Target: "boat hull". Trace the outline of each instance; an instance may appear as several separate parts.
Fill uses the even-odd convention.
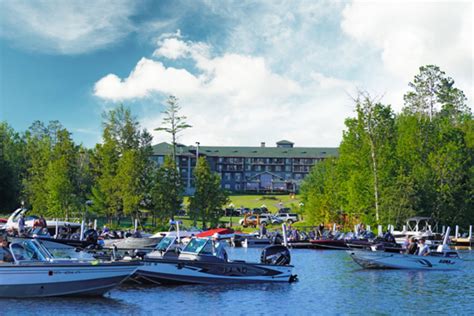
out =
[[[143,262],[136,273],[136,277],[154,282],[158,282],[162,284],[211,284],[234,283],[250,283],[273,282],[289,282],[293,281],[294,277],[292,273],[293,266],[287,265],[280,266],[239,262],[215,263],[186,260],[149,260]]]
[[[325,249],[340,250],[345,250],[350,248],[346,244],[345,240],[339,240],[325,239],[321,239],[319,240],[310,240],[311,245],[312,244],[313,248]]]
[[[462,268],[462,259],[453,257],[435,256],[421,256],[401,254],[378,251],[350,250],[348,253],[354,261],[364,268],[371,269],[401,269],[424,270],[457,270]]]
[[[136,271],[138,265],[134,263],[102,263],[94,264],[90,263],[70,264],[55,264],[2,265],[0,267],[0,297],[3,298],[13,297],[18,298],[24,298],[58,296],[72,295],[73,296],[99,296],[104,294],[121,283]]]

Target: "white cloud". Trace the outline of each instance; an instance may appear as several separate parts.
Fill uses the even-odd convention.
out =
[[[186,55],[193,60],[199,73],[193,74],[184,69],[168,68],[159,61],[142,58],[127,78],[122,79],[113,74],[109,74],[98,81],[95,86],[95,95],[104,99],[116,101],[149,97],[155,94],[165,95],[174,94],[178,96],[183,109],[193,127],[191,132],[185,133],[181,141],[191,143],[198,140],[203,144],[221,145],[226,144],[257,145],[260,141],[275,142],[281,138],[290,138],[300,146],[327,145],[336,146],[340,138],[343,122],[342,118],[351,114],[351,101],[348,94],[353,85],[343,80],[328,77],[316,72],[311,74],[311,81],[303,84],[273,72],[269,67],[265,58],[231,53],[208,58],[198,54]],[[150,130],[160,125],[162,116],[154,116],[145,118],[142,124]],[[175,45],[178,49],[198,46],[202,43],[185,42],[175,36]],[[155,141],[167,140],[167,135],[155,134]],[[161,41],[162,45],[168,45],[166,41]]]
[[[341,29],[355,40],[379,50],[383,68],[388,76],[385,81],[387,89],[391,89],[390,80],[407,83],[412,80],[421,65],[435,64],[441,67],[446,73],[454,78],[459,86],[465,91],[472,100],[473,80],[473,37],[472,28],[473,2],[461,1],[428,2],[424,1],[368,2],[356,1],[346,6],[342,13]]]
[[[257,145],[261,140],[271,144],[279,139],[291,139],[299,146],[337,146],[340,142],[345,118],[353,115],[355,87],[367,90],[374,96],[383,96],[382,102],[389,103],[397,110],[403,106],[403,95],[408,89],[408,83],[418,71],[419,66],[432,63],[438,65],[456,80],[458,86],[472,99],[473,84],[472,35],[472,7],[471,3],[409,2],[317,2],[311,1],[245,2],[220,2],[208,1],[206,6],[226,23],[221,28],[227,30],[217,48],[205,43],[186,40],[180,32],[159,37],[153,59],[143,58],[127,78],[121,78],[111,74],[99,80],[95,87],[95,94],[103,99],[116,100],[149,98],[157,94],[162,97],[172,93],[178,96],[193,128],[183,134],[181,141],[190,144],[196,141],[211,145]],[[160,125],[161,116],[147,115],[142,123],[151,130]],[[167,135],[155,134],[155,141],[167,140]]]
[[[0,13],[0,35],[11,40],[15,44],[27,49],[56,54],[78,54],[95,50],[114,44],[134,30],[130,17],[136,12],[136,2],[123,0],[111,1],[102,0],[90,1],[70,1],[49,0],[45,1],[2,1]]]

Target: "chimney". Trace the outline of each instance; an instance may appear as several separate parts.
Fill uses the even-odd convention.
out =
[[[261,148],[265,148],[265,142],[261,142]]]

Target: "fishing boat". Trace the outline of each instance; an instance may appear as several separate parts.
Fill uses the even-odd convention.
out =
[[[407,219],[406,223],[401,231],[397,231],[393,230],[392,233],[395,239],[397,244],[403,244],[408,238],[413,237],[417,239],[425,238],[427,244],[434,247],[442,243],[443,238],[443,234],[435,233],[434,231],[437,227],[437,226],[430,217],[413,217]]]
[[[442,245],[439,245],[437,251],[431,252],[427,255],[422,256],[409,254],[396,253],[377,250],[374,246],[372,250],[354,250],[347,251],[353,260],[364,268],[371,269],[403,269],[426,270],[457,270],[462,268],[463,261],[455,251],[451,251],[448,245],[450,227],[448,228]]]
[[[409,269],[432,270],[457,270],[461,268],[463,261],[456,252],[434,252],[427,256],[422,256],[380,251],[358,250],[353,250],[347,251],[353,260],[364,268],[371,269]]]
[[[56,258],[43,246],[35,240],[25,240],[10,244],[8,253],[3,249],[2,261],[0,261],[0,298],[25,298],[59,296],[100,296],[117,286],[136,271],[138,264],[134,262],[104,262],[87,260]],[[9,260],[5,260],[8,254]]]
[[[293,267],[290,263],[291,258],[289,250],[285,247],[280,245],[265,248],[262,252],[260,263],[253,263],[237,260],[228,260],[217,255],[215,244],[210,238],[194,238],[187,244],[181,252],[171,251],[166,247],[147,255],[136,273],[138,277],[162,284],[176,283],[193,284],[249,283],[270,282],[292,282],[297,278],[292,273]],[[158,246],[162,243],[174,244],[164,238]]]

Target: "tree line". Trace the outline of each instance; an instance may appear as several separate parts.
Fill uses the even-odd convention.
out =
[[[132,114],[129,108],[121,105],[103,114],[102,141],[91,149],[74,143],[71,133],[57,121],[52,121],[47,124],[36,120],[24,133],[17,132],[6,122],[0,122],[0,210],[6,212],[18,207],[22,200],[34,213],[56,218],[87,217],[105,217],[109,222],[127,217],[134,219],[142,217],[143,209],[151,214],[153,225],[167,223],[183,206],[183,197],[184,189],[176,162],[176,137],[178,133],[191,126],[185,123],[186,116],[179,116],[180,107],[176,97],[170,96],[167,101],[163,122],[157,129],[169,133],[172,137],[173,155],[165,158],[164,163],[159,167],[152,159],[152,135],[146,130],[141,128],[137,120]],[[221,189],[219,175],[211,173],[206,159],[202,157],[198,161],[195,171],[195,181],[196,193],[191,199],[190,214],[195,223],[199,220],[205,225],[218,226],[219,214],[216,210],[221,208],[228,200],[226,192]]]
[[[324,222],[383,224],[402,224],[411,216],[426,216],[448,225],[458,224],[467,225],[474,224],[474,125],[471,110],[467,105],[464,93],[454,85],[454,81],[435,65],[422,66],[409,86],[409,90],[404,96],[404,105],[401,113],[395,113],[389,105],[361,90],[355,100],[356,116],[346,120],[338,157],[326,160],[314,166],[301,187],[307,221],[313,224]]]

